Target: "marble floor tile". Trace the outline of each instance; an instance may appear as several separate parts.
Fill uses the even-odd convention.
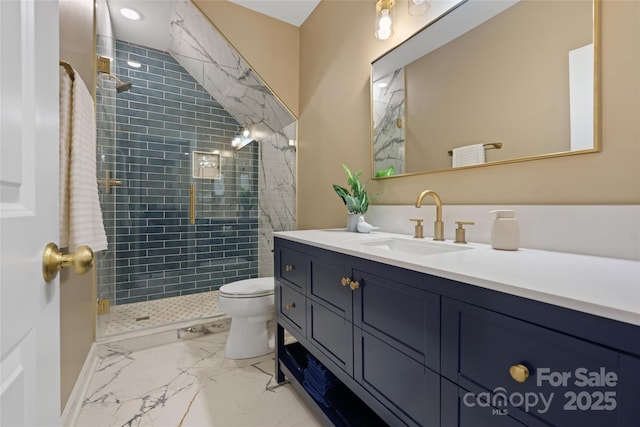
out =
[[[76,423],[76,427],[147,426],[213,427],[250,426],[317,426],[321,425],[289,385],[277,386],[273,377],[274,367],[273,354],[243,363],[229,361],[224,358],[224,344],[228,333],[224,332],[133,352],[120,351],[112,347],[106,351],[98,351],[99,359]]]

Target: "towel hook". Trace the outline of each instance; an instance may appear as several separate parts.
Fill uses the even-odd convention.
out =
[[[105,179],[99,179],[97,180],[99,184],[104,184],[105,186],[105,191],[108,195],[110,192],[111,187],[121,186],[123,181],[119,180],[111,179],[110,172],[110,170],[106,170],[105,173]]]

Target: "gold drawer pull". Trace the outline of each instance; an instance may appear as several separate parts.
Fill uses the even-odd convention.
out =
[[[285,307],[286,310],[291,310],[289,309],[295,308],[295,303],[288,303],[290,304],[286,304]]]
[[[523,364],[519,364],[517,365],[511,366],[509,370],[511,377],[517,382],[522,383],[526,381],[529,376],[529,369],[525,366]]]
[[[353,281],[350,283],[350,287],[352,291],[354,291],[360,287],[360,285],[358,281]]]
[[[342,287],[343,286],[345,286],[351,283],[351,279],[346,277],[343,277],[341,280]]]
[[[285,271],[288,272],[295,270],[295,265],[287,265],[289,264],[285,265]]]

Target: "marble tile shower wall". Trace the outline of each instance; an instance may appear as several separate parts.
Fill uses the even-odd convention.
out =
[[[222,156],[222,180],[192,179],[192,151],[231,150],[230,141],[240,129],[238,124],[169,54],[124,42],[116,41],[116,74],[124,81],[131,81],[134,89],[116,96],[117,145],[116,160],[116,174],[125,184],[117,189],[115,230],[116,250],[116,305],[214,290],[227,282],[258,276],[257,239],[258,150],[252,143],[234,156]],[[189,224],[189,186],[196,184],[196,225]],[[134,60],[143,64],[140,69],[132,69],[126,64],[127,60]]]
[[[172,4],[169,35],[169,50],[182,66],[192,74],[238,122],[248,127],[259,140],[260,155],[259,176],[259,273],[260,277],[273,275],[273,246],[272,231],[295,230],[296,206],[296,160],[295,149],[288,142],[297,138],[297,120],[278,99],[256,72],[190,0],[174,0]]]

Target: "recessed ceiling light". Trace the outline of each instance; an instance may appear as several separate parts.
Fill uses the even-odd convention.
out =
[[[132,9],[128,8],[122,8],[121,10],[120,8],[120,13],[126,18],[133,20],[139,20],[142,18],[141,17],[140,13]]]
[[[132,67],[135,68],[139,68],[141,67],[141,63],[136,61],[127,61],[127,64]]]
[[[381,88],[386,88],[388,85],[388,83],[384,82],[381,82],[377,83],[377,86]]]

